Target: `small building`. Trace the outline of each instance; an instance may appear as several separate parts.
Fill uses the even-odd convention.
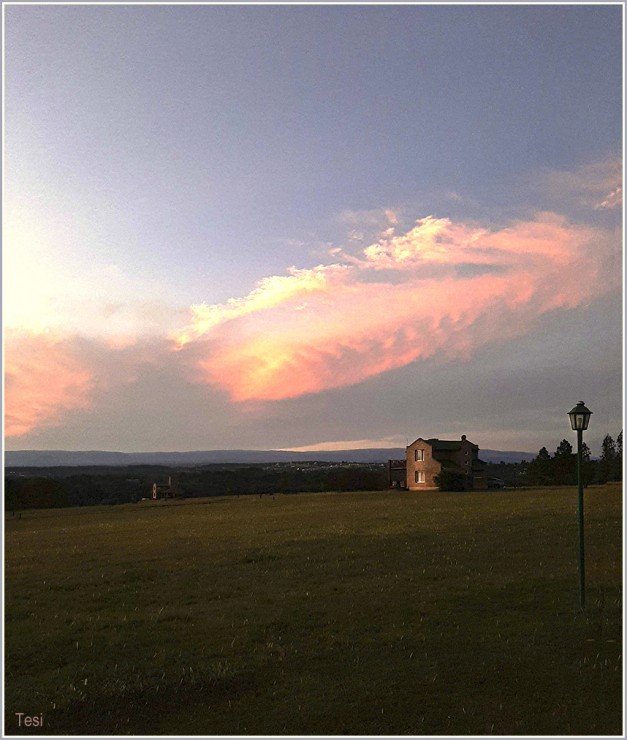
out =
[[[152,491],[152,499],[155,500],[166,498],[174,498],[176,494],[174,489],[172,485],[172,479],[169,475],[167,483],[163,483],[153,482]]]
[[[389,461],[388,466],[390,487],[403,488],[410,490],[430,490],[439,488],[435,478],[444,471],[448,471],[459,474],[462,479],[465,490],[482,490],[487,488],[486,463],[478,458],[479,447],[468,440],[463,434],[460,440],[440,440],[436,438],[425,439],[419,438],[406,447],[406,459],[403,469],[401,461]]]

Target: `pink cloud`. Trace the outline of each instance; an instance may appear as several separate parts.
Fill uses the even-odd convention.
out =
[[[5,433],[7,437],[19,437],[37,428],[55,425],[62,414],[69,410],[88,408],[93,388],[93,374],[80,358],[76,349],[70,341],[50,333],[42,334],[9,332],[5,338]]]
[[[538,214],[533,221],[517,222],[498,230],[431,217],[419,220],[408,233],[397,235],[389,228],[378,241],[355,256],[334,252],[343,262],[302,270],[291,269],[288,276],[267,278],[249,295],[220,305],[192,307],[192,321],[177,337],[184,359],[194,363],[199,381],[224,389],[236,401],[277,400],[353,384],[417,360],[437,355],[447,358],[468,358],[488,343],[509,339],[529,331],[538,317],[550,310],[577,307],[616,285],[606,266],[613,247],[611,236],[597,228],[572,224],[556,214]]]
[[[61,424],[68,413],[90,409],[108,402],[109,394],[122,386],[136,382],[143,366],[163,366],[164,358],[172,357],[166,337],[138,339],[134,336],[119,335],[114,337],[88,338],[48,331],[41,333],[12,329],[5,333],[5,433],[7,437],[21,437],[33,431]]]
[[[609,156],[569,171],[547,170],[540,174],[539,183],[545,193],[564,202],[583,208],[597,210],[609,210],[622,207],[622,177],[623,167],[622,156]]]
[[[612,209],[621,207],[623,202],[622,193],[622,186],[619,185],[609,192],[606,197],[595,206],[596,209]]]

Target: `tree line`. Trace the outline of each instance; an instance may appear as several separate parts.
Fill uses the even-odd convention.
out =
[[[487,477],[500,479],[508,487],[533,487],[567,485],[577,485],[577,454],[569,440],[563,439],[552,454],[543,446],[533,460],[516,463],[487,463],[486,471]],[[582,474],[584,485],[599,484],[615,481],[621,481],[623,476],[623,435],[622,430],[615,440],[608,434],[604,437],[600,458],[593,459],[588,444],[582,443]],[[445,469],[435,480],[440,490],[461,491],[472,488],[472,482],[463,473]]]
[[[527,484],[532,485],[562,485],[575,484],[577,480],[577,454],[569,440],[563,439],[558,446],[555,452],[552,456],[545,447],[541,448],[536,458],[527,465]],[[622,430],[615,440],[608,434],[603,438],[601,455],[599,459],[592,459],[591,452],[586,442],[582,443],[582,476],[585,485],[603,483],[622,480],[623,462],[623,434]]]
[[[101,505],[138,502],[151,496],[153,482],[163,482],[172,477],[174,491],[177,497],[185,498],[232,495],[338,491],[384,490],[388,487],[386,466],[382,464],[350,464],[336,465],[305,463],[299,466],[294,464],[258,465],[212,465],[186,468],[150,467],[144,466],[85,471],[78,468],[32,470],[5,476],[5,510],[10,512],[34,508],[58,508],[72,506]]]

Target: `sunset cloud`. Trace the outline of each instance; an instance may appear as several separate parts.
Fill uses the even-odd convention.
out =
[[[83,409],[89,407],[93,386],[93,373],[80,358],[76,347],[68,340],[50,333],[25,333],[9,332],[5,337],[5,433],[7,437],[19,437],[35,429],[56,424],[60,416],[69,410]]]
[[[144,337],[140,340],[132,336],[124,335],[117,337],[86,337],[50,330],[38,332],[10,328],[5,334],[5,434],[7,438],[19,438],[31,432],[57,426],[67,421],[68,413],[97,410],[111,401],[111,396],[126,386],[134,384],[146,369],[164,367],[171,354],[167,337]]]
[[[534,220],[516,222],[498,229],[434,217],[421,218],[409,232],[397,235],[391,225],[377,241],[354,255],[334,249],[335,263],[264,279],[248,296],[212,306],[193,306],[191,323],[177,335],[177,346],[196,369],[199,380],[225,390],[236,401],[284,399],[352,384],[430,356],[468,359],[484,345],[525,334],[542,314],[552,310],[572,308],[588,302],[615,286],[618,279],[610,267],[616,244],[615,236],[598,228],[573,224],[557,214],[539,213]]]
[[[610,209],[622,207],[623,198],[622,200],[622,186],[618,186],[610,191],[606,197],[595,206],[598,209]]]
[[[595,210],[612,210],[622,207],[622,173],[623,165],[621,156],[609,156],[603,159],[583,165],[573,170],[545,170],[540,174],[539,182],[544,193],[563,203],[569,202],[579,208]]]
[[[306,445],[298,447],[284,448],[288,451],[301,452],[326,451],[333,451],[359,449],[369,449],[399,447],[405,447],[408,442],[407,438],[399,435],[375,439],[356,439],[347,440],[322,442],[311,445]]]
[[[203,304],[192,306],[193,320],[189,327],[177,337],[177,344],[180,348],[193,339],[203,335],[215,327],[227,321],[273,308],[287,302],[327,290],[329,277],[333,269],[340,267],[334,265],[331,269],[321,267],[309,270],[299,270],[293,267],[289,269],[287,276],[273,276],[260,281],[257,288],[244,298],[238,299],[230,299],[227,303],[219,305],[209,305]]]

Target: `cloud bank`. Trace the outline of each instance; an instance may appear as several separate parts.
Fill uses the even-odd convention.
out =
[[[5,437],[10,438],[24,437],[32,432],[60,425],[68,421],[68,416],[80,411],[102,409],[103,405],[110,405],[114,396],[125,386],[133,385],[145,369],[165,367],[172,354],[166,337],[144,337],[140,342],[129,336],[113,342],[110,336],[86,337],[58,329],[39,331],[12,328],[5,332]],[[172,382],[178,382],[174,374]]]
[[[533,176],[545,196],[578,212],[582,210],[605,211],[613,211],[621,208],[623,201],[622,173],[623,167],[622,156],[614,155],[581,166],[572,170],[546,170]]]
[[[28,230],[21,226],[9,263],[9,329],[5,329],[5,436],[18,438],[63,424],[85,412],[100,415],[123,385],[131,390],[151,373],[164,373],[166,392],[194,395],[189,382],[218,405],[234,401],[249,415],[258,402],[292,399],[357,384],[419,360],[479,360],[488,347],[529,333],[545,313],[582,307],[621,286],[621,230],[616,224],[622,202],[621,166],[615,157],[568,172],[546,172],[536,182],[551,204],[597,224],[583,224],[551,212],[501,224],[428,216],[408,227],[402,210],[343,211],[339,218],[350,230],[343,247],[327,248],[327,263],[308,269],[289,268],[285,274],[265,277],[249,294],[223,303],[194,305],[189,312],[164,300],[162,286],[128,279],[113,265],[80,272],[80,280],[67,281],[61,268],[55,271],[37,252],[28,252]],[[172,328],[184,322],[186,313],[190,321],[172,335]]]
[[[9,437],[18,437],[26,434],[34,429],[57,424],[60,415],[67,411],[90,407],[94,381],[93,373],[72,341],[51,333],[29,333],[10,331],[5,336],[5,434]]]
[[[575,308],[619,285],[618,236],[600,228],[570,223],[565,217],[550,213],[537,213],[534,218],[495,229],[434,217],[421,218],[408,233],[398,234],[390,226],[377,241],[354,255],[333,249],[336,262],[304,270],[291,268],[286,276],[267,277],[247,296],[221,304],[192,306],[191,322],[175,337],[183,361],[195,367],[197,380],[225,390],[234,401],[257,401],[285,399],[349,385],[424,358],[468,359],[489,343],[510,339],[530,331],[538,317],[552,310]]]

